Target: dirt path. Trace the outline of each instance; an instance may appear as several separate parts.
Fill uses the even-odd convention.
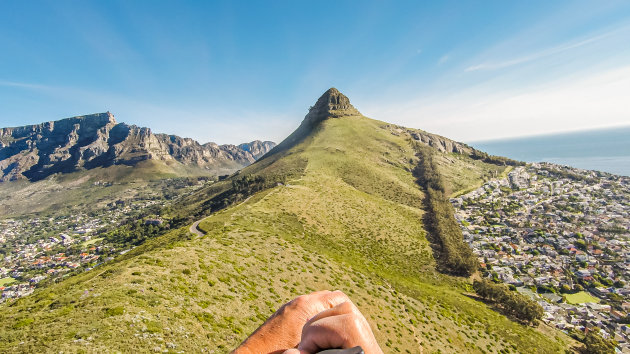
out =
[[[190,226],[189,231],[194,234],[195,234],[197,238],[202,237],[205,235],[202,231],[198,229],[198,227],[199,223],[204,219],[202,219],[195,222]]]
[[[198,228],[199,223],[205,219],[206,218],[204,218],[195,222],[189,227],[189,231],[195,235],[197,239],[198,238],[202,237],[206,234]],[[237,207],[246,202],[252,197],[250,196],[240,203],[233,207]]]

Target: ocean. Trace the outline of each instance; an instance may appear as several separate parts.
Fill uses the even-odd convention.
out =
[[[566,133],[497,140],[472,142],[469,145],[493,155],[503,156],[518,160],[529,162],[549,162],[584,169],[602,171],[625,176],[630,176],[630,126],[623,127]]]

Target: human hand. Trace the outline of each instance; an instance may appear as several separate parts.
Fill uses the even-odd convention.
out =
[[[342,292],[340,291],[319,291],[307,295],[303,295],[298,297],[284,305],[279,309],[262,325],[237,348],[233,352],[233,354],[238,354],[283,353],[286,349],[297,347],[301,337],[303,328],[308,320],[321,313],[331,309],[338,305],[351,300]]]
[[[304,326],[300,343],[297,349],[291,349],[284,352],[284,354],[311,354],[326,349],[337,348],[346,349],[361,346],[366,354],[381,354],[383,353],[378,344],[367,321],[354,304],[350,301],[346,301],[332,308],[319,313],[309,320]]]

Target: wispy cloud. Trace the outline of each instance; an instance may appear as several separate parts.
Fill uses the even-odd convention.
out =
[[[446,63],[446,62],[450,60],[450,56],[448,55],[443,55],[438,61],[438,65],[442,65]]]
[[[622,66],[607,71],[570,76],[525,89],[511,90],[489,94],[482,86],[451,93],[451,95],[419,98],[407,105],[384,106],[382,103],[362,112],[377,119],[390,120],[395,116],[395,123],[407,126],[419,128],[463,141],[474,141],[519,136],[624,125],[630,123],[630,106],[626,96],[630,89],[630,66]]]
[[[48,89],[51,88],[45,85],[44,85],[28,83],[11,81],[1,80],[0,78],[0,86],[11,87],[15,87],[29,89]]]
[[[484,70],[494,70],[501,69],[537,60],[564,52],[590,44],[611,36],[621,30],[619,29],[608,32],[577,41],[566,42],[557,46],[549,48],[522,56],[500,61],[490,61],[470,66],[464,70],[468,72]]]

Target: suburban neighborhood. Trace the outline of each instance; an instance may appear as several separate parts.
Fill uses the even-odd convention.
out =
[[[451,199],[465,239],[477,256],[486,277],[500,283],[508,284],[510,288],[532,298],[542,306],[545,312],[542,320],[570,334],[599,329],[603,337],[615,339],[622,350],[630,350],[630,243],[630,178],[603,173],[543,163],[515,167],[501,178],[488,181],[477,189]]]
[[[125,197],[115,198],[101,208],[96,206],[83,212],[52,211],[47,216],[35,215],[23,215],[7,218],[0,218],[0,303],[7,302],[30,294],[38,287],[76,272],[91,269],[119,254],[129,250],[118,247],[106,236],[125,222],[136,221],[148,226],[165,227],[162,218],[153,214],[167,205],[173,197],[188,195],[205,184],[206,178],[191,180],[178,178],[161,181],[166,188],[149,191],[143,190],[132,193],[133,197]],[[93,185],[102,188],[111,187],[112,183],[96,181]]]

